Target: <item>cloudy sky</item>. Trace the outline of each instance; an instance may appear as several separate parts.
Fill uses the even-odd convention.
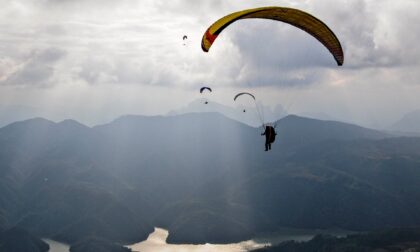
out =
[[[123,114],[165,115],[168,111],[183,107],[200,97],[198,88],[204,85],[213,86],[212,100],[234,107],[232,97],[239,91],[252,91],[265,106],[281,105],[291,113],[318,115],[384,129],[407,113],[420,108],[420,52],[418,45],[420,38],[420,1],[416,0],[334,0],[300,1],[176,0],[9,0],[0,0],[0,123],[36,116],[41,116],[55,121],[72,118],[89,125],[107,122]],[[343,67],[337,67],[333,58],[319,42],[304,32],[283,23],[265,20],[247,20],[235,23],[221,34],[209,53],[202,52],[200,47],[201,37],[207,27],[219,18],[233,11],[260,6],[284,6],[302,9],[321,19],[336,33],[344,48],[345,62]],[[188,35],[187,41],[182,40],[183,35]]]

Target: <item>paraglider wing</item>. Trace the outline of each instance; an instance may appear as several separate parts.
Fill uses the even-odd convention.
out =
[[[233,13],[230,14],[218,20],[208,28],[203,36],[201,45],[203,51],[208,52],[218,35],[228,26],[238,20],[251,18],[270,19],[287,23],[301,29],[310,34],[323,44],[331,53],[340,67],[344,61],[344,54],[339,40],[328,26],[320,20],[310,14],[297,9],[281,7],[260,7],[262,8],[249,9]]]
[[[204,90],[210,90],[208,91],[212,92],[212,89],[208,87],[204,87],[200,88],[200,93],[203,93]]]
[[[185,34],[183,37],[183,40],[186,40],[188,38]]]
[[[254,95],[250,94],[252,93],[243,92],[238,94],[234,97],[234,101],[236,101],[236,99],[240,96],[245,95],[249,95],[250,96],[255,100],[256,100]]]

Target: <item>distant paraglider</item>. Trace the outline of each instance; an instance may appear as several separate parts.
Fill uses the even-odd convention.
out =
[[[234,97],[234,101],[236,101],[237,98],[243,95],[248,95],[253,98],[254,102],[255,100],[255,96],[250,93],[244,92],[238,94]],[[243,109],[243,113],[246,113],[246,109]]]
[[[250,97],[250,99],[252,98],[253,103],[254,103],[257,114],[262,124],[264,124],[263,116],[257,105],[255,96],[253,94],[246,92],[241,92],[234,96],[234,101],[237,101],[238,98],[242,96]],[[246,113],[246,109],[242,109],[243,113]]]
[[[203,87],[201,88],[200,89],[200,94],[207,93],[207,92],[211,93],[212,91],[213,90],[209,87]],[[206,97],[205,100],[204,104],[208,104],[208,101]]]
[[[255,18],[262,19],[269,19],[284,22],[301,29],[313,36],[327,48],[333,56],[339,66],[343,65],[344,59],[344,54],[339,40],[330,28],[320,20],[310,14],[297,9],[282,7],[260,7],[262,8],[248,9],[232,13],[218,20],[207,29],[202,38],[201,47],[204,52],[208,52],[214,42],[220,33],[227,27],[238,20]]]
[[[186,41],[187,43],[188,37],[187,35],[184,35],[182,39],[183,39],[183,46],[186,46],[187,45]]]

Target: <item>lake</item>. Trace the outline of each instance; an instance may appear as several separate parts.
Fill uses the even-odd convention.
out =
[[[155,251],[162,252],[178,251],[187,252],[208,252],[212,251],[229,252],[240,252],[253,250],[280,243],[287,240],[306,241],[312,239],[317,234],[329,234],[337,236],[344,236],[352,232],[341,230],[309,230],[284,228],[275,233],[263,234],[251,240],[245,241],[239,243],[225,244],[205,244],[201,245],[181,244],[167,244],[166,240],[169,234],[167,230],[160,228],[155,228],[154,232],[150,234],[146,241],[126,246],[134,251],[149,252]]]
[[[47,239],[41,239],[45,242],[49,244],[50,248],[49,252],[69,252],[70,248],[70,246],[53,240]]]

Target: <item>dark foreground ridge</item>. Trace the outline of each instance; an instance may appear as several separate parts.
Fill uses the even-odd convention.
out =
[[[71,252],[92,252],[96,251],[105,252],[131,252],[131,249],[126,248],[122,246],[111,242],[104,239],[91,237],[83,240],[71,246],[70,251]]]
[[[0,251],[5,252],[45,252],[49,250],[49,245],[38,238],[32,235],[26,231],[22,229],[18,228],[12,228],[1,233],[0,234]]]
[[[71,120],[57,123],[40,118],[11,124],[0,129],[0,229],[6,229],[16,225],[26,229],[35,235],[74,244],[90,236],[121,244],[129,244],[146,239],[156,225],[169,229],[168,241],[174,243],[230,243],[249,239],[262,232],[274,232],[282,227],[309,228],[340,228],[348,230],[367,230],[400,227],[420,226],[420,137],[392,138],[387,134],[349,124],[290,116],[277,121],[277,139],[269,153],[264,151],[264,138],[260,136],[260,129],[253,128],[214,113],[162,117],[126,116],[105,125],[89,128]]]
[[[411,229],[396,229],[378,232],[373,232],[366,234],[351,235],[344,238],[338,238],[330,236],[318,235],[308,242],[302,242],[288,241],[272,247],[257,250],[254,252],[320,252],[362,252],[379,251],[383,252],[416,251],[420,251],[420,228],[413,228]]]

